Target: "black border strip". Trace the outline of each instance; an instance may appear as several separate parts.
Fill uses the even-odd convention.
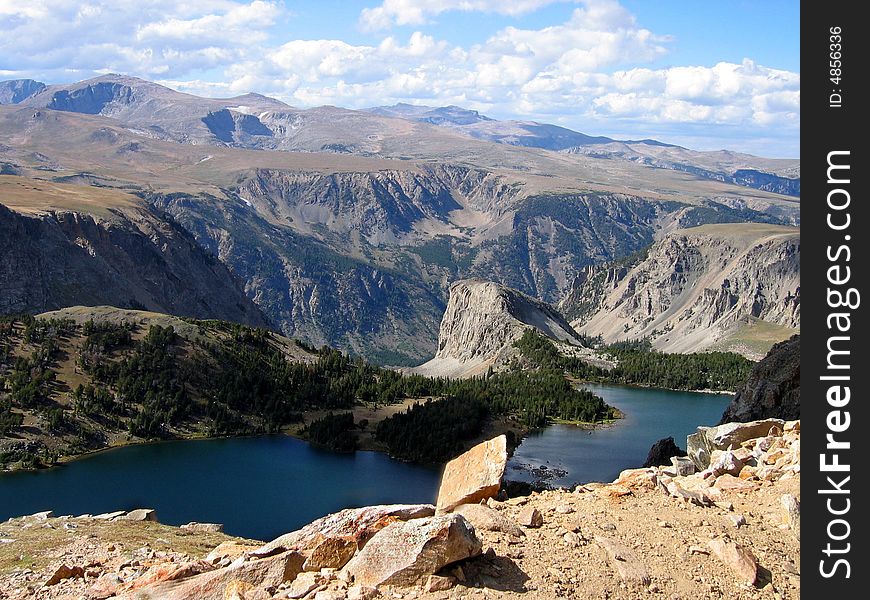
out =
[[[866,210],[868,169],[867,155],[868,109],[864,61],[870,59],[867,24],[857,14],[862,2],[805,2],[801,11],[801,65],[802,93],[801,138],[802,195],[802,352],[801,361],[802,415],[802,466],[801,589],[806,598],[867,598],[867,530],[862,521],[868,508],[866,494],[859,491],[861,485],[866,489],[867,429],[866,395],[870,389],[870,371],[866,314],[870,300],[865,282],[870,253],[870,219]],[[849,465],[848,471],[823,470],[823,462]],[[828,448],[828,433],[841,445]],[[837,306],[840,297],[852,306]],[[851,396],[846,402],[846,386]]]

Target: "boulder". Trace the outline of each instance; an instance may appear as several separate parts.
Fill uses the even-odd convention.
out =
[[[343,568],[347,575],[352,576],[355,583],[362,586],[377,587],[384,584],[402,586],[414,585],[425,577],[436,573],[448,564],[481,554],[482,546],[473,528],[464,517],[457,513],[403,522],[395,522],[377,533],[353,559]]]
[[[522,529],[514,522],[511,519],[486,505],[478,504],[468,504],[458,506],[454,511],[455,514],[459,514],[466,518],[476,530],[485,530],[505,533],[517,537],[521,537],[525,535]]]
[[[747,549],[735,543],[725,539],[719,538],[709,540],[708,545],[714,554],[734,572],[738,576],[740,580],[750,585],[755,585],[758,578],[758,562],[754,555]]]
[[[55,585],[60,582],[67,579],[78,578],[84,577],[84,569],[79,566],[70,567],[65,564],[61,564],[54,572],[45,584],[45,586],[50,586]]]
[[[659,440],[653,444],[642,467],[651,467],[667,465],[673,457],[685,456],[686,452],[677,446],[673,437],[668,437]]]
[[[118,518],[120,519],[132,521],[145,521],[158,522],[156,510],[152,509],[136,509],[128,512],[123,516]]]
[[[611,565],[617,572],[622,580],[628,583],[636,584],[646,586],[650,584],[651,580],[646,568],[631,550],[615,541],[609,538],[602,536],[595,536],[595,540],[606,552],[610,560]]]
[[[294,580],[301,571],[304,558],[300,553],[288,551],[257,560],[242,556],[229,566],[182,579],[161,582],[119,595],[119,600],[187,600],[195,598],[199,600],[224,600],[224,594],[228,585],[235,581],[241,581],[258,588],[276,587],[285,582]]]
[[[785,423],[781,419],[768,419],[760,421],[754,421],[747,423],[730,423],[713,427],[698,427],[696,433],[687,436],[687,449],[688,455],[695,464],[698,470],[704,470],[709,467],[713,450],[735,449],[748,440],[767,436],[775,426],[781,434]]]
[[[543,524],[543,517],[539,510],[530,506],[526,506],[520,513],[518,519],[518,523],[524,527],[533,528],[540,528]]]
[[[113,512],[103,513],[95,515],[91,518],[98,520],[113,520],[122,517],[126,514],[126,511],[115,511]]]
[[[696,468],[694,462],[686,456],[673,456],[671,459],[672,468],[675,473],[675,475],[680,477],[689,476],[696,472]]]
[[[734,476],[738,476],[744,465],[744,461],[739,459],[734,452],[729,450],[723,451],[715,450],[712,454],[711,464],[707,472],[711,473],[714,477],[724,474],[729,474]]]
[[[641,468],[637,469],[629,469],[621,471],[619,477],[609,487],[622,487],[630,490],[640,488],[655,489],[657,480],[656,470],[651,468]]]
[[[507,442],[505,434],[479,444],[463,454],[447,463],[440,484],[436,506],[436,514],[444,514],[463,504],[473,504],[495,496],[500,489],[507,462]]]
[[[118,586],[117,593],[129,592],[162,582],[176,581],[194,576],[214,569],[213,565],[206,561],[193,561],[182,563],[161,563],[151,566],[142,574],[128,583]]]
[[[184,525],[181,525],[180,528],[190,531],[212,533],[219,533],[223,532],[223,524],[213,523],[207,523],[191,522]]]
[[[312,549],[309,554],[302,567],[306,571],[318,572],[324,568],[340,569],[351,559],[357,550],[357,543],[354,537],[350,536],[337,536],[325,538]]]
[[[255,550],[252,554],[258,556],[266,556],[280,550],[293,550],[306,551],[311,550],[326,538],[335,537],[352,537],[356,542],[359,549],[363,548],[370,538],[386,526],[397,521],[406,521],[435,515],[435,507],[427,504],[409,505],[379,505],[353,509],[346,509],[318,519],[298,530],[283,535]]]
[[[451,576],[430,575],[424,587],[425,592],[430,592],[445,591],[453,588],[456,584],[456,579]]]
[[[323,579],[319,573],[307,572],[303,572],[298,575],[290,584],[282,596],[292,600],[302,598],[321,585]]]

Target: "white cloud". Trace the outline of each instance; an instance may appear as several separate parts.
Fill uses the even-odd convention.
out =
[[[145,2],[134,0],[92,0],[86,4],[60,0],[0,0],[0,67],[50,77],[57,77],[69,68],[85,73],[112,70],[146,76],[163,75],[182,76],[192,69],[209,69],[243,59],[253,46],[266,40],[266,32],[284,12],[282,3],[275,0],[152,0]]]
[[[384,0],[381,5],[373,8],[363,8],[359,21],[363,28],[370,31],[389,28],[393,25],[412,25],[416,26],[426,24],[430,18],[449,11],[481,12],[515,16],[526,14],[547,5],[564,0],[398,0]]]

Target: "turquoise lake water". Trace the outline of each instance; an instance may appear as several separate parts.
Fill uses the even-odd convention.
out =
[[[686,436],[695,431],[698,425],[716,425],[732,396],[725,394],[711,394],[604,385],[583,385],[588,389],[600,396],[609,404],[622,410],[625,416],[610,427],[589,430],[567,425],[554,425],[526,437],[509,464],[507,478],[524,481],[533,481],[537,477],[520,466],[545,467],[567,472],[564,476],[547,479],[550,484],[566,486],[574,483],[596,481],[613,481],[623,469],[641,467],[652,445],[660,439],[671,436],[680,447],[685,449]]]
[[[53,510],[57,515],[107,512],[142,507],[156,508],[160,522],[177,525],[191,521],[224,523],[226,533],[265,540],[297,528],[318,517],[343,508],[383,503],[433,502],[437,491],[440,469],[406,464],[374,452],[336,454],[314,448],[304,442],[281,435],[248,438],[168,442],[126,447],[94,455],[56,468],[37,472],[0,474],[0,520],[44,510]],[[590,431],[557,424],[527,437],[512,459],[506,476],[511,479],[530,480],[534,477],[519,464],[564,469],[566,475],[550,480],[559,486],[581,481],[611,481],[622,469],[641,465],[654,441],[672,434],[681,446],[698,424],[716,424],[730,396],[610,386],[585,386],[627,414],[612,427]]]

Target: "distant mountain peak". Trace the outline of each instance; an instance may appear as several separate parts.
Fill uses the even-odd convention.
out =
[[[44,83],[30,79],[16,79],[14,80],[0,81],[0,105],[7,104],[17,104],[34,95],[39,93],[47,87]]]

